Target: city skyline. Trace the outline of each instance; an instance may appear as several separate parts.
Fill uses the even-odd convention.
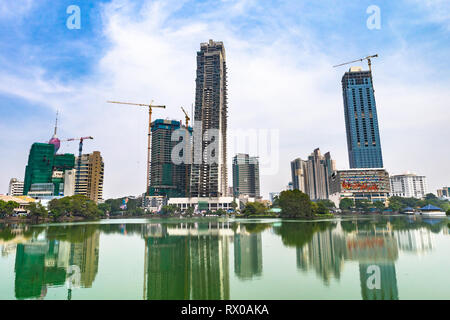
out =
[[[56,109],[61,109],[59,137],[93,135],[96,142],[86,146],[86,154],[100,149],[108,167],[105,176],[104,198],[141,193],[145,183],[146,121],[141,112],[103,103],[113,97],[143,101],[154,100],[169,106],[159,118],[183,119],[178,105],[189,105],[194,101],[195,85],[195,56],[199,43],[212,39],[224,42],[227,49],[227,63],[229,71],[229,131],[247,128],[280,130],[279,170],[277,174],[261,176],[262,195],[267,198],[268,192],[282,190],[290,179],[289,161],[318,147],[331,152],[340,169],[348,169],[340,79],[347,68],[332,70],[333,64],[377,52],[381,56],[373,63],[373,70],[384,165],[390,174],[398,174],[408,170],[428,177],[430,192],[434,192],[450,181],[450,173],[445,171],[449,153],[442,138],[449,134],[447,108],[449,75],[441,72],[446,66],[443,59],[449,52],[449,44],[439,44],[427,39],[426,35],[439,34],[442,39],[448,39],[450,29],[447,21],[437,13],[446,12],[444,3],[426,6],[415,1],[402,1],[381,5],[382,22],[380,30],[369,30],[366,25],[368,2],[352,4],[338,10],[328,1],[308,5],[289,2],[277,9],[249,1],[225,1],[216,9],[206,9],[188,2],[175,5],[144,1],[141,6],[123,0],[91,5],[81,2],[82,26],[80,30],[65,29],[66,6],[57,4],[53,15],[45,20],[34,14],[48,5],[29,4],[14,12],[16,4],[4,4],[0,16],[1,27],[10,32],[4,35],[5,50],[0,59],[0,74],[1,132],[7,132],[0,141],[0,146],[14,156],[1,159],[0,192],[7,193],[9,178],[16,177],[22,180],[28,151],[32,143],[47,140],[51,132]],[[289,23],[300,17],[291,29],[276,19],[288,11],[294,12],[286,17]],[[42,45],[46,36],[62,48],[48,51]],[[76,144],[62,144],[61,153],[76,153]],[[234,150],[229,146],[227,162],[230,169],[232,155],[249,150]],[[322,20],[331,9],[336,15],[326,22]],[[432,142],[439,143],[437,157],[427,156],[436,150]],[[195,8],[189,17],[185,11],[187,3]],[[221,10],[227,10],[229,16],[216,20]],[[243,24],[250,17],[257,20],[254,24]],[[97,44],[87,45],[86,40],[98,40]],[[18,40],[13,40],[19,29],[22,35]],[[46,27],[56,32],[50,37]],[[433,82],[439,73],[440,84]],[[341,25],[335,25],[335,21],[347,21]]]

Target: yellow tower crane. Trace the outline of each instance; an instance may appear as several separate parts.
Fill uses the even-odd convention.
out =
[[[187,163],[185,163],[185,195],[186,197],[190,197],[189,190],[188,172],[189,168]],[[188,125],[189,125],[190,118],[187,113],[183,107],[181,107],[182,110],[185,115],[186,137],[185,135],[186,146],[187,146],[187,142],[189,138],[189,129]],[[188,150],[190,150],[190,148],[185,148],[185,152]],[[186,160],[186,156],[185,154],[185,158]]]
[[[138,106],[144,107],[148,107],[149,113],[148,137],[148,148],[147,169],[147,184],[146,193],[147,197],[149,195],[151,179],[151,171],[150,173],[151,167],[151,125],[152,109],[155,108],[166,108],[166,106],[164,105],[152,105],[153,101],[153,99],[150,104],[131,103],[127,102],[110,101],[106,101],[109,103],[122,104]]]

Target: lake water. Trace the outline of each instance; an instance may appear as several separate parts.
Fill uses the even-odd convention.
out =
[[[450,249],[449,220],[445,218],[435,219],[399,216],[366,216],[362,217],[343,217],[329,220],[307,221],[273,219],[237,220],[231,219],[141,219],[107,220],[91,223],[53,224],[36,226],[24,225],[0,225],[0,299],[248,299],[450,299]]]

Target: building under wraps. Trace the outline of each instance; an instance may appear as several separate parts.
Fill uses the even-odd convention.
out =
[[[73,171],[75,166],[75,156],[72,154],[55,154],[55,148],[53,144],[41,143],[34,143],[32,146],[29,154],[28,163],[26,167],[23,194],[38,197],[45,197],[60,196],[64,195],[64,191],[65,183],[64,178],[66,171]],[[70,182],[74,184],[74,180]]]

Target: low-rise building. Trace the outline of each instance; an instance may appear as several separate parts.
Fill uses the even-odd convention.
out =
[[[443,187],[442,189],[438,189],[437,192],[437,196],[440,198],[450,198],[450,187]]]
[[[163,196],[147,196],[144,194],[142,201],[143,208],[151,212],[157,212],[163,207],[161,206],[167,205],[167,197]]]
[[[330,200],[332,200],[338,208],[341,199],[348,198],[355,200],[383,201],[384,202],[388,199],[390,192],[390,182],[388,172],[384,169],[351,169],[349,170],[340,170],[333,172],[330,178]]]
[[[170,198],[168,201],[168,205],[174,205],[178,207],[183,211],[191,207],[197,212],[208,211],[206,210],[215,211],[219,209],[228,210],[233,209],[233,205],[234,199],[233,197],[220,197],[202,198],[193,197],[189,198]],[[237,209],[239,209],[239,201],[236,201],[237,205]]]
[[[391,192],[391,196],[395,196],[409,198],[416,198],[420,199],[424,197],[428,193],[428,189],[427,180],[425,176],[419,176],[412,173],[408,172],[400,175],[394,175],[390,177]]]
[[[13,196],[21,196],[23,195],[24,183],[23,181],[20,181],[16,178],[12,178],[9,183],[8,195]]]
[[[16,214],[27,213],[28,211],[28,207],[31,202],[35,202],[36,201],[32,198],[24,196],[16,196],[4,195],[0,195],[0,200],[6,202],[12,201],[18,203],[19,207],[14,209],[14,210]]]

